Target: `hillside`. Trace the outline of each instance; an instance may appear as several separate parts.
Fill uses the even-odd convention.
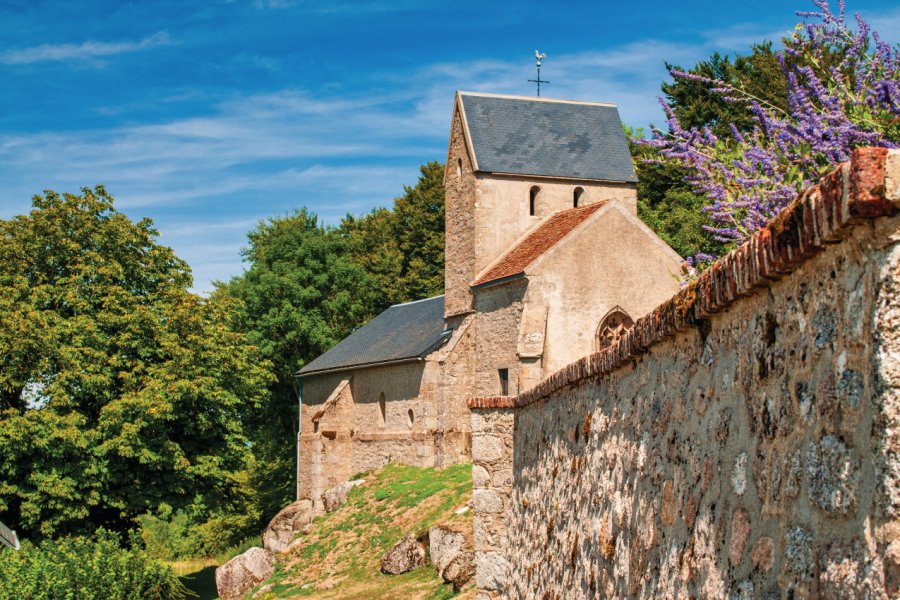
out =
[[[312,529],[295,548],[281,556],[274,576],[259,587],[274,584],[262,597],[266,599],[309,597],[325,599],[413,599],[474,598],[472,590],[454,595],[451,584],[443,584],[430,564],[401,575],[391,576],[380,573],[380,558],[407,532],[422,538],[433,525],[450,522],[461,524],[471,531],[471,511],[459,516],[455,511],[468,503],[471,497],[471,464],[461,464],[442,470],[391,465],[377,471],[359,475],[367,483],[352,490],[345,505],[334,512],[316,518]]]

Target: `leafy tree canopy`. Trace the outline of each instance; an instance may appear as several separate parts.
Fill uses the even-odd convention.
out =
[[[325,226],[316,215],[305,209],[260,223],[249,235],[249,244],[243,255],[249,266],[245,273],[218,287],[216,295],[235,297],[242,303],[242,329],[273,365],[276,378],[269,387],[267,400],[248,423],[259,468],[254,476],[257,488],[264,491],[259,512],[268,517],[294,498],[294,442],[296,435],[298,392],[293,373],[392,304],[432,296],[443,291],[444,215],[443,166],[435,161],[422,166],[419,181],[394,200],[393,209],[378,208],[360,217],[346,216],[337,227]]]
[[[222,508],[235,497],[236,479],[248,462],[247,439],[240,424],[242,415],[261,402],[270,377],[260,353],[232,328],[234,308],[228,301],[208,301],[188,291],[192,279],[187,265],[157,241],[158,234],[148,219],[135,223],[114,209],[113,199],[101,186],[78,195],[48,193],[34,198],[32,213],[0,223],[0,516],[32,537],[91,532],[101,525],[121,530],[133,526],[137,515],[163,507]]]
[[[734,59],[716,52],[707,59],[699,62],[685,72],[690,75],[712,80],[724,81],[737,88],[745,90],[746,94],[759,99],[760,103],[786,110],[788,106],[788,82],[770,41],[752,45],[749,55],[736,55]],[[746,104],[728,101],[722,94],[712,91],[705,82],[693,77],[677,77],[670,82],[662,84],[661,89],[667,101],[682,124],[688,128],[710,126],[719,137],[730,137],[732,123],[740,131],[747,131],[756,124],[752,113]],[[679,67],[666,63],[667,70],[671,72],[683,72]]]

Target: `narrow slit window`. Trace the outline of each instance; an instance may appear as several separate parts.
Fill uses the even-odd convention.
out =
[[[456,175],[457,177],[461,177],[462,169],[462,162],[461,158],[458,158],[457,161],[456,171]]]
[[[500,396],[509,396],[509,369],[504,368],[498,370],[500,386]]]
[[[534,186],[530,189],[529,198],[529,215],[534,217],[537,213],[537,202],[540,190],[539,186]]]
[[[584,193],[584,189],[581,187],[575,187],[573,194],[573,207],[578,207]]]
[[[411,430],[414,426],[415,422],[415,418],[414,411],[410,408],[407,413],[408,421],[408,426]]]
[[[379,397],[378,404],[378,411],[379,425],[383,428],[386,424],[386,402],[384,393],[381,393]]]

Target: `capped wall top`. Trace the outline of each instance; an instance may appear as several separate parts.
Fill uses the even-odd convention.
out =
[[[465,92],[457,92],[464,123],[474,156],[476,170],[483,172],[634,183],[637,179],[617,108],[614,104]]]

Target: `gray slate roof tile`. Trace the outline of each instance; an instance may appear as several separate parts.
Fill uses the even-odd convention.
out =
[[[489,172],[628,182],[637,182],[629,150],[617,109],[614,105],[484,95],[460,92],[471,141],[479,171]]]
[[[444,332],[444,295],[408,303],[393,305],[298,371],[300,377],[326,371],[346,370],[390,362],[423,358],[436,349],[449,334]]]

